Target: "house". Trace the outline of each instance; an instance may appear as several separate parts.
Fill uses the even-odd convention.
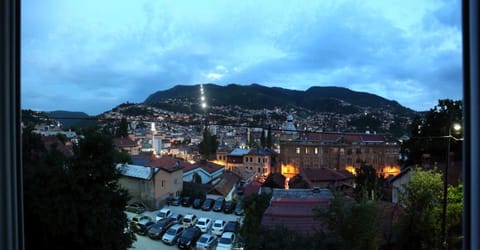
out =
[[[135,157],[133,161],[136,163],[142,165],[130,164],[117,164],[117,169],[121,171],[121,176],[119,180],[120,185],[128,190],[134,201],[142,201],[153,208],[160,208],[165,202],[168,197],[172,197],[179,196],[183,187],[183,183],[182,179],[183,175],[182,167],[184,167],[186,162],[182,162],[167,156],[157,159],[153,157]]]
[[[349,172],[344,170],[337,170],[326,168],[304,168],[300,170],[300,176],[309,183],[311,188],[315,187],[328,188],[334,190],[343,185],[353,186],[355,178],[355,176]]]
[[[114,138],[113,141],[114,147],[118,150],[127,152],[130,155],[138,155],[140,151],[140,146],[135,142],[131,139],[127,137],[117,137],[119,138]]]
[[[404,188],[403,186],[410,181],[412,173],[413,172],[411,167],[406,167],[408,168],[403,169],[399,174],[393,177],[389,180],[391,184],[392,188],[392,203],[399,203],[400,198],[400,194],[404,192]]]
[[[236,174],[230,171],[226,171],[228,172],[225,172],[217,178],[212,181],[213,189],[209,194],[213,194],[222,195],[227,201],[236,198],[235,193],[236,195],[236,188],[241,178]]]
[[[234,170],[238,168],[244,168],[244,155],[248,154],[250,151],[251,150],[247,149],[236,148],[227,155],[227,167],[230,171]]]
[[[205,184],[210,182],[224,173],[225,169],[223,166],[216,164],[212,162],[204,161],[200,161],[184,168],[183,169],[183,181],[186,182],[191,182],[193,181],[193,177],[196,173],[201,179],[201,183]]]
[[[326,189],[320,189],[317,188],[313,189],[273,189],[272,197],[269,206],[265,211],[262,218],[261,225],[268,227],[272,227],[281,225],[291,230],[307,235],[323,230],[322,223],[314,216],[314,209],[322,207],[328,207],[333,196],[330,190]]]

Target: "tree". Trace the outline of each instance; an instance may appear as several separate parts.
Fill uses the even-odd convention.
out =
[[[126,231],[128,220],[123,210],[129,199],[128,191],[121,189],[118,185],[119,172],[115,168],[112,157],[114,150],[111,138],[99,134],[92,131],[87,134],[85,138],[75,150],[75,157],[67,158],[61,153],[53,149],[48,153],[41,143],[40,137],[25,129],[24,134],[23,152],[31,152],[23,157],[24,175],[25,235],[26,249],[126,249],[131,246],[135,238],[134,234]]]
[[[247,144],[249,148],[255,148],[257,145],[255,141],[255,137],[254,137],[253,133],[249,133],[248,137]]]
[[[383,176],[378,176],[374,167],[370,165],[367,165],[363,162],[360,167],[356,169],[356,176],[355,180],[356,186],[354,191],[358,200],[364,199],[368,199],[377,200],[381,199],[382,193],[382,187],[384,180]]]
[[[328,209],[318,208],[314,210],[316,216],[325,221],[325,226],[328,228],[326,238],[330,239],[331,248],[346,249],[379,249],[380,243],[380,238],[379,234],[380,230],[381,222],[379,215],[379,206],[377,202],[363,198],[359,200],[350,199],[347,197],[343,197],[336,193]]]
[[[203,157],[204,159],[208,159],[212,156],[215,155],[219,144],[217,140],[216,135],[211,135],[210,131],[208,130],[208,126],[205,126],[203,133],[203,138],[199,145],[199,152]]]
[[[441,174],[437,173],[432,170],[426,171],[416,169],[412,174],[410,181],[404,185],[404,192],[400,193],[400,202],[405,205],[405,214],[401,217],[399,226],[400,232],[400,242],[404,249],[440,249],[442,240],[441,233],[441,215],[442,211],[441,207],[443,184]]]
[[[127,118],[122,117],[121,121],[120,122],[118,131],[116,136],[121,137],[128,137],[128,123],[126,119]]]
[[[267,134],[266,145],[267,148],[271,148],[273,145],[272,139],[272,135],[271,126],[269,125]]]
[[[194,173],[192,177],[192,181],[193,183],[197,183],[201,184],[202,183],[202,179],[200,175],[198,173]]]
[[[266,130],[262,129],[260,140],[261,148],[265,148],[267,146],[266,142],[265,131]]]
[[[421,156],[425,153],[431,154],[432,160],[437,161],[446,160],[446,152],[448,140],[444,137],[450,134],[449,130],[454,122],[462,123],[462,115],[463,105],[462,101],[455,101],[448,99],[444,100],[439,100],[437,105],[428,111],[424,118],[418,117],[415,118],[410,127],[410,140],[407,141],[405,146],[408,148],[409,154],[408,159],[409,157],[408,165],[417,164],[421,162]],[[461,159],[462,155],[462,146],[460,142],[453,140],[451,142],[451,150],[454,152],[457,159]],[[462,135],[458,133],[457,137],[462,137]]]

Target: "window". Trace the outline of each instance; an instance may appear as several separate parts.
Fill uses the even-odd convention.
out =
[[[165,186],[165,180],[162,180],[161,183],[161,187],[164,188]]]
[[[297,147],[296,150],[296,154],[300,154],[300,147]]]
[[[317,147],[315,147],[314,150],[314,154],[318,154],[318,152],[319,152]]]

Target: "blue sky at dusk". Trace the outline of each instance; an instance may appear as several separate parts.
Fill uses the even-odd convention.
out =
[[[168,89],[179,84],[213,83],[223,85],[234,83],[245,85],[255,83],[292,89],[305,90],[313,86],[338,86],[379,95],[418,111],[428,110],[437,104],[438,99],[448,98],[458,100],[462,98],[462,78],[461,5],[459,0],[339,1],[264,1],[209,1],[79,0],[75,1],[23,0],[22,5],[22,108],[48,111],[57,110],[82,111],[92,115],[100,114],[123,102],[142,102],[155,91]]]

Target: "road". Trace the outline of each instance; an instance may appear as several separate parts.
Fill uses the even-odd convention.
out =
[[[240,221],[243,219],[242,216],[237,216],[233,214],[224,214],[223,212],[205,211],[198,209],[194,209],[190,207],[174,206],[167,207],[174,213],[185,215],[188,213],[194,213],[198,218],[202,217],[206,217],[213,220],[221,219],[227,221]],[[165,244],[160,240],[151,240],[148,236],[144,236],[136,235],[137,240],[133,245],[131,249],[146,250],[157,250],[179,249],[175,246],[170,246]],[[156,215],[160,210],[153,211],[147,211],[142,214],[147,215],[154,219]],[[126,213],[129,219],[130,219],[138,214],[127,212]]]

